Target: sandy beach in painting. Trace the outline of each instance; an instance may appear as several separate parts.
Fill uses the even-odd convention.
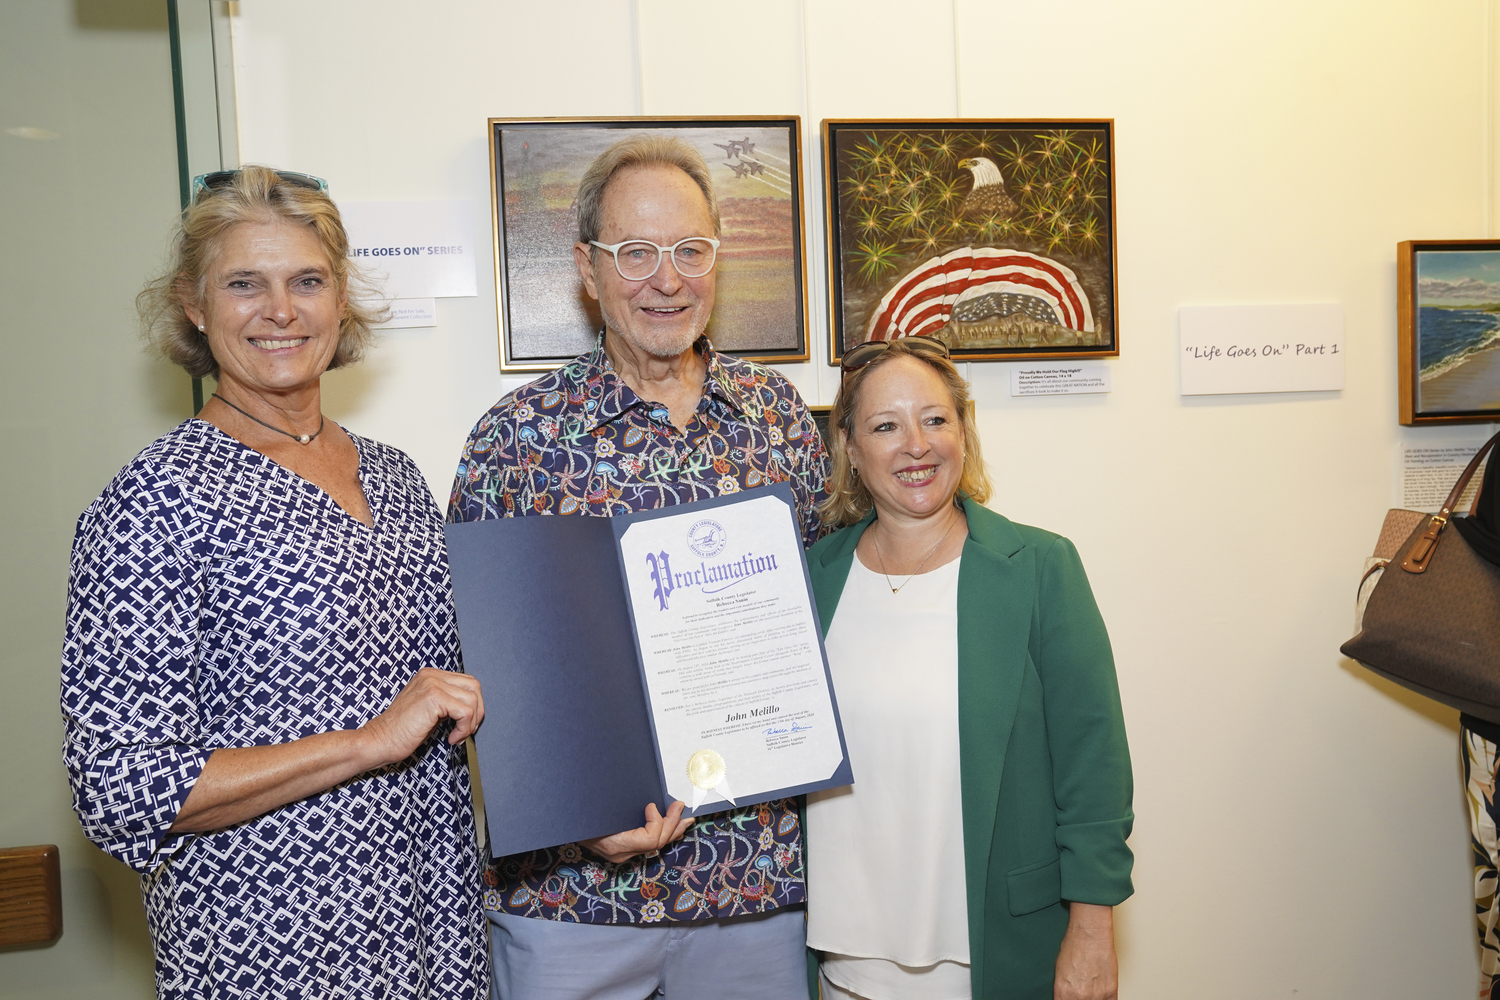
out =
[[[1421,412],[1463,411],[1500,408],[1500,346],[1493,346],[1477,352],[1458,364],[1438,374],[1420,380],[1418,405]]]

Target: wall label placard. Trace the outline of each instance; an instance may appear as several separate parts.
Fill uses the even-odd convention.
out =
[[[1402,442],[1399,446],[1397,485],[1397,507],[1431,513],[1438,511],[1469,461],[1490,436],[1489,432],[1464,435],[1441,442]],[[1465,491],[1456,509],[1467,510],[1483,479],[1484,465],[1480,466]]]
[[[350,241],[349,257],[377,282],[388,299],[423,299],[477,295],[476,253],[472,202],[465,200],[391,201],[339,202],[339,207]]]
[[[1017,397],[1074,394],[1107,393],[1111,391],[1111,370],[1107,364],[1051,364],[1042,366],[1025,366],[1012,368],[1010,375],[1010,396]]]
[[[1184,395],[1342,390],[1344,379],[1344,324],[1341,304],[1336,303],[1286,305],[1184,306],[1179,309],[1180,355],[1180,392]]]
[[[393,299],[388,305],[389,317],[385,322],[376,324],[375,329],[402,329],[432,327],[437,325],[434,298]]]

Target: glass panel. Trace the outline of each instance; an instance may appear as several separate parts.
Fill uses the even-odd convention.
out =
[[[233,118],[233,72],[229,51],[229,20],[235,4],[222,0],[182,2],[166,0],[171,40],[171,58],[176,114],[176,135],[180,201],[185,207],[191,196],[191,178],[221,169],[238,167],[236,130]],[[192,379],[193,413],[201,409],[205,398],[202,381]]]
[[[0,372],[0,660],[6,691],[0,710],[0,847],[54,842],[61,850],[65,933],[52,947],[8,952],[4,957],[4,992],[62,998],[149,998],[154,996],[152,958],[136,875],[86,842],[72,813],[61,761],[57,687],[69,549],[77,516],[132,456],[193,411],[187,375],[143,352],[136,330],[134,296],[164,261],[168,233],[181,205],[169,4],[163,0],[0,0],[0,286],[0,324],[7,355]],[[181,5],[186,159],[218,167],[226,149],[219,139],[225,5],[198,0]]]

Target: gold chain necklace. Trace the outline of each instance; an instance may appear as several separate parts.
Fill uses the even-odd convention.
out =
[[[877,536],[872,534],[871,538],[875,548],[882,572],[891,588],[893,594],[897,594],[914,579],[916,575],[920,575],[926,564],[949,535],[958,518],[952,516],[949,526],[915,571],[898,587],[892,581],[885,567]]]

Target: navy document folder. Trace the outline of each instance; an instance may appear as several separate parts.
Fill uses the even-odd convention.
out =
[[[777,484],[707,501],[614,517],[528,516],[447,525],[446,531],[465,670],[482,682],[486,717],[475,739],[492,851],[496,857],[607,835],[642,826],[646,803],[686,802],[685,815],[701,815],[853,782],[823,647],[789,486]]]

